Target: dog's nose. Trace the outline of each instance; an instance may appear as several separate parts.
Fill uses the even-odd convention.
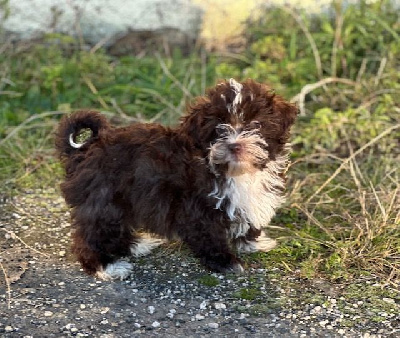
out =
[[[242,150],[242,145],[238,143],[233,143],[228,145],[228,148],[232,153],[237,154]]]

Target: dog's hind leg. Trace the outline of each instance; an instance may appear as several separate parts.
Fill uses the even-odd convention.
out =
[[[105,280],[116,279],[125,279],[132,271],[132,264],[121,258],[131,256],[130,246],[137,240],[130,229],[130,227],[126,226],[121,218],[121,214],[113,204],[107,204],[101,213],[97,213],[87,207],[79,207],[73,211],[73,225],[76,229],[73,235],[73,251],[81,264],[83,269],[89,274]]]

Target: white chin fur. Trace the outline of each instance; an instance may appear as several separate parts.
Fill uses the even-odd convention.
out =
[[[96,277],[100,279],[108,281],[117,279],[122,280],[126,279],[129,276],[133,269],[133,265],[130,263],[124,260],[119,260],[114,263],[110,264],[107,265],[105,269],[101,269],[96,273]]]
[[[131,254],[136,257],[148,255],[153,249],[157,247],[166,242],[164,239],[149,237],[151,236],[144,236],[136,243],[131,246],[130,251],[131,249]]]

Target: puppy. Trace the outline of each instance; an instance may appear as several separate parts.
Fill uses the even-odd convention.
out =
[[[217,84],[215,88],[209,89],[206,96],[197,98],[188,108],[178,127],[169,128],[156,124],[135,124],[122,128],[113,128],[99,112],[79,111],[61,120],[56,136],[56,148],[67,173],[61,189],[67,203],[71,208],[73,231],[73,250],[86,273],[105,279],[125,278],[132,272],[132,264],[122,259],[123,257],[144,255],[163,242],[158,239],[139,236],[144,231],[170,239],[179,239],[187,245],[206,267],[217,272],[243,272],[243,267],[235,252],[268,251],[276,244],[262,232],[284,200],[285,172],[288,160],[290,128],[294,122],[298,111],[296,107],[277,95],[267,86],[250,80],[240,83],[232,79]],[[78,143],[76,137],[82,129],[90,129],[92,135],[83,143]]]

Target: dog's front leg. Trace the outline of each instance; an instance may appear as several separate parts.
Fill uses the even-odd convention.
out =
[[[268,237],[263,230],[255,228],[254,226],[250,225],[246,233],[242,234],[236,235],[235,231],[231,231],[232,243],[239,253],[251,253],[260,251],[265,252],[269,251],[273,249],[277,246],[277,242],[275,240]],[[233,227],[235,229],[240,228],[236,223]]]
[[[233,254],[229,245],[226,233],[226,230],[224,226],[210,222],[209,223],[201,220],[191,229],[186,229],[185,233],[180,233],[179,235],[182,241],[186,243],[196,256],[200,258],[201,263],[213,271],[225,273],[233,272],[234,273],[242,273],[244,270],[240,259]]]

